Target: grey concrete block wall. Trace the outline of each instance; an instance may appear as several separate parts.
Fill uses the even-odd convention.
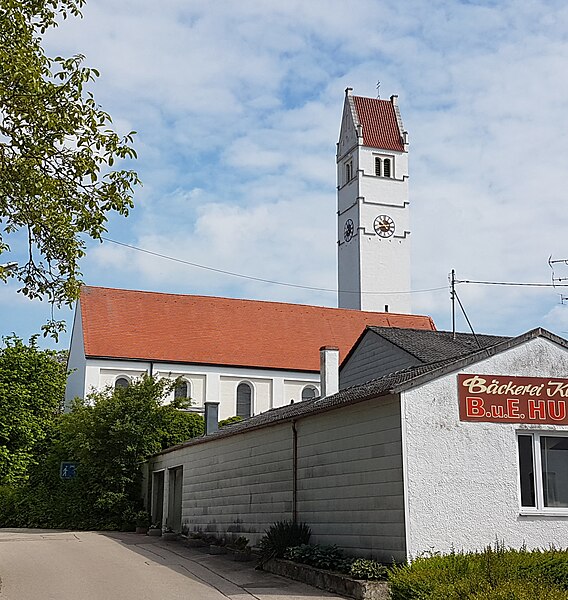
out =
[[[298,424],[298,516],[312,527],[314,542],[337,545],[356,555],[371,555],[382,560],[403,560],[405,556],[404,495],[403,485],[401,428],[398,399],[381,398],[305,419]]]
[[[163,455],[153,461],[153,470],[183,465],[182,520],[192,531],[205,531],[222,535],[230,534],[245,535],[253,544],[273,521],[292,518],[292,465],[293,441],[290,424],[284,424],[243,434],[194,445]]]
[[[335,544],[356,555],[371,556],[388,561],[405,558],[404,509],[399,405],[397,398],[382,398],[297,420],[297,518],[312,527],[314,543]],[[293,493],[294,481],[293,450],[294,440],[292,423],[285,423],[188,446],[156,457],[150,468],[155,471],[183,465],[182,520],[192,531],[203,531],[224,535],[245,535],[254,544],[273,522],[293,518]]]

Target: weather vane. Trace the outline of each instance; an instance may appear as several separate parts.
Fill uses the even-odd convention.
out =
[[[377,81],[376,87],[377,91],[377,99],[380,99],[380,81]]]

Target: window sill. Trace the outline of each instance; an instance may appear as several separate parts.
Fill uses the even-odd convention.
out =
[[[568,518],[568,508],[563,509],[559,509],[555,510],[554,509],[546,510],[529,510],[523,509],[520,511],[519,516],[524,517],[563,517]]]

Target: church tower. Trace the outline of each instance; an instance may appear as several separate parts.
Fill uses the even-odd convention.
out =
[[[396,95],[387,100],[353,96],[351,88],[347,87],[337,151],[338,229],[338,269],[339,307],[370,311],[404,313],[411,313],[410,284],[410,242],[408,184],[408,139],[401,120]]]

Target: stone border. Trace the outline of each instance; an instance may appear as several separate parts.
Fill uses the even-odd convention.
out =
[[[324,570],[283,559],[271,559],[263,564],[263,569],[268,572],[296,580],[327,591],[351,597],[357,600],[388,600],[390,596],[387,582],[377,581],[356,580],[344,575]]]

